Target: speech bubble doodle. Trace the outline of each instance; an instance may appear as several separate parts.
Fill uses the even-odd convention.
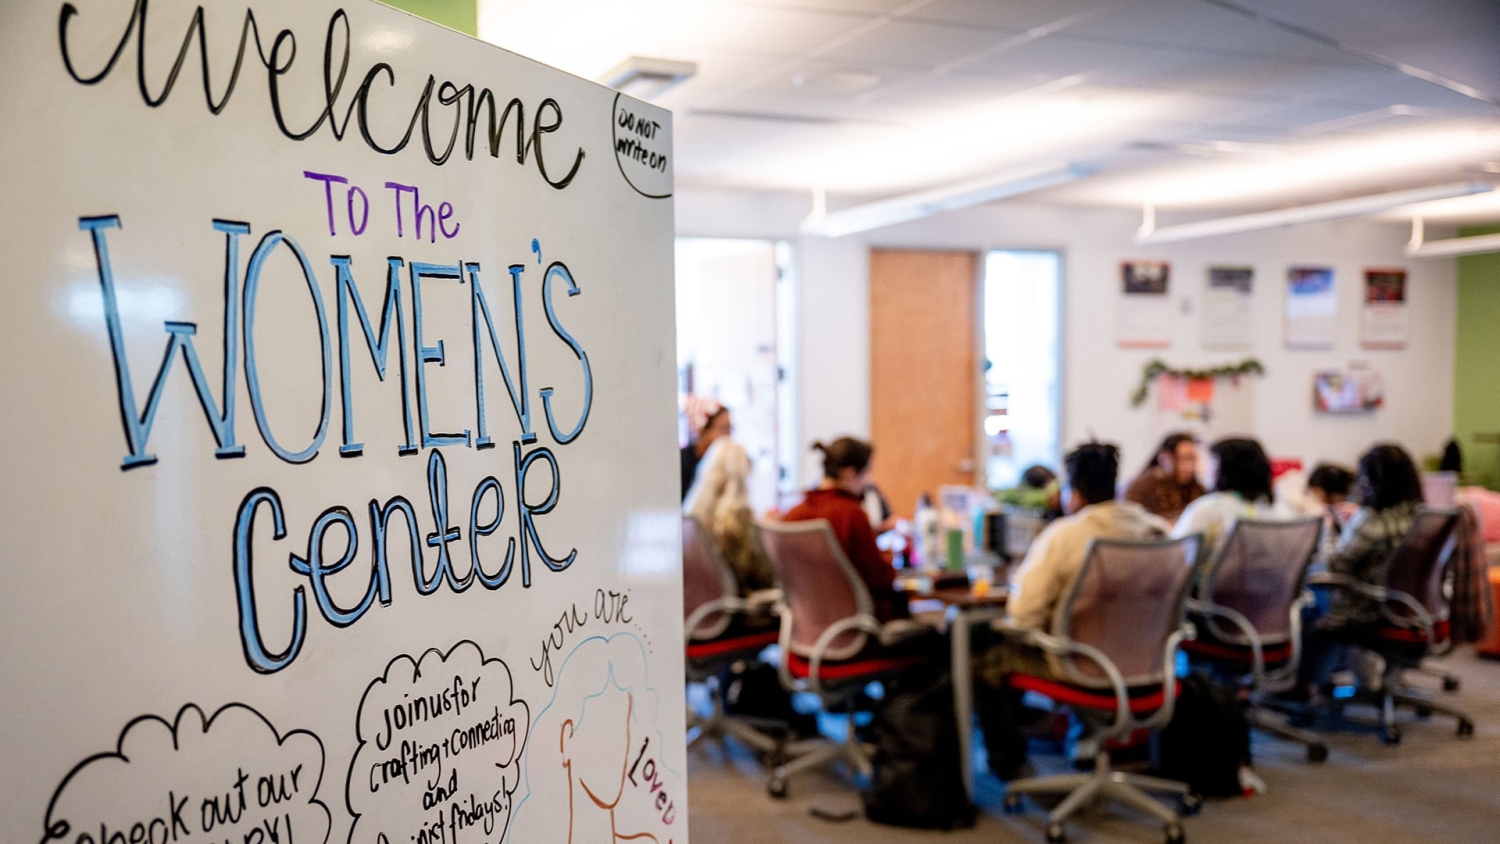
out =
[[[369,685],[360,703],[357,726],[358,745],[346,783],[346,801],[353,818],[349,844],[500,844],[505,840],[512,813],[512,797],[520,780],[520,763],[530,726],[529,705],[515,697],[511,672],[504,661],[485,658],[478,644],[464,639],[445,653],[430,648],[417,661],[405,654],[392,659],[382,676]]]
[[[663,756],[667,744],[661,730],[659,696],[650,683],[645,649],[635,633],[622,632],[606,637],[597,635],[580,641],[558,667],[552,698],[538,715],[532,731],[536,739],[525,760],[526,791],[516,805],[516,839],[535,844],[622,840],[667,844],[685,837],[686,818],[685,781],[680,771],[668,768]]]
[[[672,196],[673,170],[670,160],[672,149],[670,114],[663,109],[632,99],[628,99],[617,93],[614,101],[612,119],[612,137],[617,165],[629,185],[644,197],[656,199],[666,198]]]
[[[322,740],[304,729],[281,735],[263,715],[245,704],[230,703],[206,718],[197,705],[184,705],[172,723],[152,714],[135,718],[122,730],[115,751],[93,755],[74,767],[57,788],[47,809],[42,844],[57,841],[67,844],[325,844],[332,824],[330,812],[316,797],[325,765]]]

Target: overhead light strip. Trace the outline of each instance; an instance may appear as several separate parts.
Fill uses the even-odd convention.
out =
[[[1082,178],[1096,172],[1095,167],[1069,162],[1056,162],[1044,166],[1011,171],[1000,174],[859,205],[830,213],[823,213],[818,209],[801,224],[803,234],[828,237],[840,237],[1035,191]]]
[[[1227,235],[1304,223],[1367,216],[1418,203],[1488,192],[1494,188],[1490,184],[1470,182],[1434,186],[1210,220],[1158,228],[1154,227],[1154,213],[1136,235],[1135,242],[1145,246]]]
[[[1500,252],[1500,233],[1430,241],[1426,241],[1424,221],[1420,216],[1412,219],[1412,237],[1405,250],[1407,255],[1414,258],[1431,258],[1494,252]]]

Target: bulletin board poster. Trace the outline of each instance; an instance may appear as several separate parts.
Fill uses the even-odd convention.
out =
[[[1120,262],[1121,293],[1117,303],[1116,324],[1117,344],[1123,348],[1165,348],[1170,346],[1172,333],[1172,311],[1169,296],[1170,264],[1164,261],[1136,260]]]
[[[1286,347],[1295,350],[1325,350],[1334,348],[1336,337],[1337,298],[1333,268],[1321,267],[1294,266],[1288,269],[1285,308]]]
[[[1409,335],[1409,319],[1406,294],[1408,273],[1402,268],[1367,268],[1364,275],[1364,295],[1361,326],[1361,342],[1363,347],[1374,349],[1402,349],[1406,347]]]
[[[1203,346],[1217,349],[1246,349],[1252,345],[1252,334],[1254,275],[1253,268],[1246,266],[1210,266],[1207,271],[1203,311]]]
[[[0,289],[0,554],[4,554],[0,654],[0,841],[48,844],[561,844],[571,841],[686,842],[679,493],[675,460],[671,116],[659,109],[369,1],[33,0],[0,6],[0,152],[10,208],[0,239],[8,274]]]

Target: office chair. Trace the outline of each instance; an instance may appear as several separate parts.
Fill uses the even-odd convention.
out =
[[[828,522],[821,519],[800,522],[761,522],[757,524],[758,537],[776,572],[783,594],[776,610],[780,617],[779,668],[783,685],[790,691],[816,693],[826,710],[841,708],[850,713],[845,734],[840,743],[823,738],[789,744],[784,751],[791,760],[775,768],[767,790],[774,797],[786,797],[789,777],[802,771],[840,761],[865,778],[873,774],[872,750],[857,740],[854,719],[855,700],[866,685],[930,661],[926,655],[897,647],[934,632],[926,625],[906,619],[880,623],[874,616],[870,592],[839,545]]]
[[[771,609],[779,595],[771,589],[741,599],[735,573],[719,551],[711,534],[692,516],[683,517],[683,586],[685,619],[686,669],[688,682],[702,682],[708,687],[712,710],[706,718],[688,709],[688,747],[708,736],[721,740],[730,735],[765,759],[775,758],[783,744],[764,731],[786,726],[748,717],[726,714],[720,677],[724,669],[738,660],[751,660],[777,639],[778,632]]]
[[[1446,654],[1454,647],[1449,628],[1449,605],[1444,583],[1451,556],[1450,540],[1459,520],[1458,511],[1421,508],[1408,532],[1389,558],[1383,584],[1366,583],[1344,574],[1322,573],[1309,577],[1309,582],[1347,590],[1380,603],[1383,619],[1372,628],[1349,631],[1344,640],[1381,657],[1386,667],[1374,687],[1361,682],[1350,699],[1335,700],[1338,713],[1350,703],[1369,703],[1380,711],[1379,737],[1386,745],[1399,743],[1402,733],[1396,719],[1397,706],[1412,707],[1420,718],[1439,712],[1457,719],[1457,736],[1472,737],[1474,726],[1471,718],[1459,709],[1442,703],[1405,681],[1404,672],[1419,669],[1424,658]]]
[[[1322,520],[1315,517],[1293,521],[1271,520],[1240,520],[1235,523],[1217,555],[1206,563],[1187,603],[1188,613],[1198,632],[1197,638],[1183,642],[1183,648],[1195,662],[1205,663],[1249,692],[1246,716],[1252,726],[1304,745],[1309,761],[1322,762],[1327,758],[1328,746],[1312,733],[1293,726],[1264,705],[1267,693],[1286,690],[1296,681],[1301,655],[1301,616],[1310,599],[1302,585],[1318,544]]]
[[[1184,783],[1112,770],[1108,748],[1110,741],[1124,739],[1136,730],[1162,728],[1171,718],[1176,695],[1175,656],[1180,642],[1193,634],[1184,617],[1184,601],[1198,554],[1199,535],[1172,540],[1095,540],[1089,544],[1082,566],[1055,610],[1051,634],[1001,624],[996,626],[1013,642],[1038,648],[1046,654],[1053,670],[1048,675],[1012,674],[1007,681],[1012,688],[1041,694],[1073,709],[1094,733],[1096,747],[1094,771],[1018,780],[1008,784],[1005,800],[1006,811],[1020,811],[1023,795],[1062,793],[1067,796],[1049,815],[1045,839],[1051,844],[1065,841],[1063,823],[1083,806],[1098,799],[1108,799],[1146,812],[1162,821],[1167,844],[1181,844],[1186,840],[1178,814],[1151,797],[1147,791],[1177,795],[1185,811],[1195,811],[1198,800]]]

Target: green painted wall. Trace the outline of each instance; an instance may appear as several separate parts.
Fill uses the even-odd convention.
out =
[[[477,0],[381,0],[387,4],[472,36],[477,36]]]
[[[1500,490],[1500,443],[1475,443],[1474,434],[1479,433],[1500,436],[1500,253],[1487,253],[1457,258],[1458,295],[1457,300],[1454,419],[1455,432],[1464,456],[1466,480]],[[1463,229],[1459,235],[1468,236],[1500,232],[1500,227]]]

